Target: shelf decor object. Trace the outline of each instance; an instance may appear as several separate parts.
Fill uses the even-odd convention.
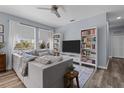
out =
[[[81,62],[85,64],[88,64],[93,66],[97,66],[97,29],[95,28],[88,28],[90,29],[81,30]]]

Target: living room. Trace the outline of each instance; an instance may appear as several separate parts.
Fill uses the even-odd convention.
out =
[[[124,6],[114,5],[115,6],[109,5],[100,6],[86,5],[87,6],[81,5],[29,5],[31,6],[25,5],[5,5],[0,7],[0,20],[1,52],[1,60],[2,66],[0,70],[4,72],[0,73],[1,78],[0,87],[7,87],[11,88],[15,87],[19,88],[23,87],[32,88],[55,88],[74,87],[78,88],[78,87],[82,88],[86,87],[106,87],[104,88],[113,87],[124,87],[119,80],[122,74],[119,74],[117,77],[113,75],[118,74],[117,71],[114,72],[114,69],[111,73],[105,72],[111,69],[109,69],[111,62],[114,66],[116,61],[121,60],[122,56],[114,59],[111,58],[116,56],[112,56],[111,51],[117,50],[110,45],[111,41],[112,43],[110,36],[112,36],[111,31],[114,27],[118,27],[123,26],[123,10]],[[117,78],[118,83],[114,85],[111,81],[110,84],[106,81],[108,81],[116,77]],[[105,76],[103,72],[110,74],[113,73],[111,77],[103,81],[104,77]],[[124,67],[121,61],[122,66],[118,66],[117,70],[122,71],[120,70]],[[70,75],[74,75],[73,79],[70,79]],[[101,75],[102,72],[103,78],[97,76]],[[114,23],[118,23],[118,25],[113,26]],[[97,77],[99,81],[93,79]],[[65,78],[68,80],[64,82]],[[102,69],[101,73],[98,72]],[[101,84],[105,81],[106,83]],[[87,11],[84,10],[87,9]],[[32,12],[29,11],[32,10]]]

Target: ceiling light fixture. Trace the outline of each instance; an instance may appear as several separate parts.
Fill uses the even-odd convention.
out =
[[[116,18],[117,20],[121,19],[121,16],[119,16]]]

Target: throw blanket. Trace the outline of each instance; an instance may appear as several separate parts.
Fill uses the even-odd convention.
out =
[[[28,62],[35,60],[36,56],[31,55],[27,54],[23,54],[22,56],[23,56],[19,66],[19,70],[22,75],[23,76],[27,76],[28,74]]]

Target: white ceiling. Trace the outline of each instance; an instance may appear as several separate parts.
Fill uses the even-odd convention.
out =
[[[37,7],[52,7],[49,5],[24,5],[26,6],[19,5],[13,6],[15,5],[1,5],[0,8],[0,12],[4,12],[7,13],[24,18],[34,21],[44,24],[54,27],[56,27],[64,25],[71,23],[70,20],[75,19],[73,20],[79,21],[79,20],[94,16],[105,12],[109,12],[109,17],[110,21],[111,21],[115,20],[117,16],[122,16],[123,19],[124,17],[124,6],[119,5],[115,6],[117,5],[107,5],[105,6],[99,5],[100,6],[96,5],[92,6],[94,5],[61,5],[58,11],[59,11],[59,12],[62,17],[60,18],[58,18],[53,14],[49,11],[42,10],[38,10]]]

